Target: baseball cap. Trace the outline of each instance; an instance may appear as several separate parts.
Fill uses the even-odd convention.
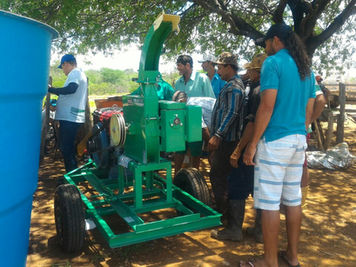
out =
[[[224,52],[220,54],[216,62],[214,63],[219,64],[228,64],[238,66],[237,61],[238,57],[235,55],[229,52]]]
[[[76,61],[75,57],[71,54],[64,54],[66,55],[62,56],[60,64],[60,65],[57,67],[61,69],[62,68],[62,64],[65,62],[76,62]]]
[[[208,61],[211,62],[215,62],[216,60],[216,58],[212,55],[204,55],[202,60],[198,60],[199,63],[203,63]]]
[[[267,54],[263,53],[262,53],[254,56],[251,62],[244,65],[244,68],[247,69],[261,69],[264,61],[267,57]]]
[[[265,41],[274,37],[275,36],[279,37],[282,41],[286,40],[288,38],[289,34],[293,32],[293,30],[291,27],[284,23],[275,23],[277,24],[273,24],[268,30],[265,36],[266,37],[260,38],[255,40],[255,44],[258,45],[265,47]]]

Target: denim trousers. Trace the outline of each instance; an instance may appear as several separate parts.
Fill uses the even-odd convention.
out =
[[[59,120],[59,145],[62,155],[64,159],[64,163],[66,171],[67,172],[71,171],[77,168],[76,151],[75,141],[76,139],[77,133],[79,129],[83,124],[84,123],[77,123],[69,121],[61,120]]]

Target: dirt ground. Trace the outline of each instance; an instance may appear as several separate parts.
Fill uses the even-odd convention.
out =
[[[182,234],[116,249],[110,249],[97,229],[89,231],[85,246],[82,252],[75,254],[66,254],[61,251],[56,242],[56,235],[53,211],[53,198],[57,180],[64,172],[63,163],[59,160],[60,156],[52,154],[46,157],[40,167],[39,175],[38,188],[34,196],[30,236],[30,243],[26,266],[35,267],[59,267],[82,266],[94,267],[109,266],[229,266],[238,266],[238,261],[253,258],[263,253],[263,245],[255,243],[252,237],[246,235],[243,242],[222,242],[210,238],[210,229]],[[303,211],[303,217],[300,241],[300,262],[302,266],[356,266],[356,164],[354,166],[344,171],[310,170],[311,181],[307,204]],[[348,119],[345,123],[345,141],[349,144],[351,153],[356,156],[356,123]],[[249,198],[244,227],[252,226],[253,222],[252,198]],[[284,249],[286,245],[285,224],[285,218],[281,214],[280,249]],[[206,178],[209,170],[207,162],[203,161],[202,171]]]

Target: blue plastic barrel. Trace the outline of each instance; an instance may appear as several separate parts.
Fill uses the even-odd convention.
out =
[[[41,130],[41,113],[42,101],[47,91],[48,83],[51,42],[58,34],[54,29],[37,21],[0,10],[0,151],[0,190],[1,194],[0,205],[0,266],[18,267],[26,265],[26,260],[29,243],[29,233],[32,203],[32,197],[37,187]]]

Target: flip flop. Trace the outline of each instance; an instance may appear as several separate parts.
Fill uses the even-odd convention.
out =
[[[299,263],[295,265],[290,264],[290,263],[287,256],[287,252],[285,251],[281,251],[280,250],[279,255],[282,259],[284,261],[288,264],[288,267],[301,267]]]
[[[246,261],[248,262],[241,262],[240,265],[241,267],[241,264],[247,264],[251,267],[255,267],[253,263],[250,261]]]

